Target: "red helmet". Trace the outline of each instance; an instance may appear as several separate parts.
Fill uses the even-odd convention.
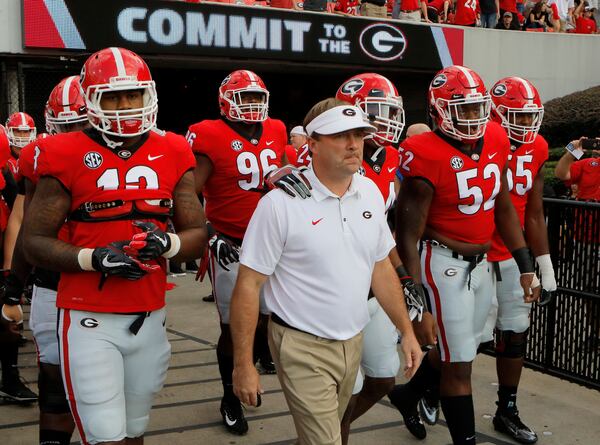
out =
[[[11,146],[22,148],[36,139],[37,132],[33,118],[29,115],[23,112],[16,112],[9,116],[6,122],[6,132]],[[28,136],[19,136],[15,135],[14,131],[24,131],[29,132]]]
[[[450,137],[466,143],[472,143],[484,135],[490,113],[491,99],[480,76],[471,69],[458,65],[454,65],[443,69],[437,73],[430,85],[428,95],[431,116],[438,128],[445,134]]]
[[[354,76],[342,84],[336,94],[336,98],[350,103],[362,109],[379,130],[373,135],[379,142],[397,143],[405,125],[403,103],[394,84],[384,76],[374,73],[365,73]]]
[[[48,133],[53,134],[65,132],[70,124],[88,122],[86,105],[81,89],[78,76],[70,76],[60,81],[53,89],[46,104],[45,111],[46,129]],[[60,127],[65,126],[65,128]]]
[[[518,143],[531,143],[537,135],[541,126],[544,112],[544,108],[537,90],[529,80],[518,77],[507,77],[498,81],[491,89],[492,109],[492,118],[505,128],[510,139]]]
[[[110,47],[99,51],[89,57],[82,68],[80,80],[88,112],[88,119],[94,128],[108,135],[126,137],[138,136],[148,131],[155,126],[158,109],[158,103],[156,89],[148,67],[142,58],[133,52],[124,48]],[[102,95],[107,92],[116,92],[130,90],[143,90],[143,104],[141,108],[125,110],[103,110],[100,104]]]
[[[7,133],[4,126],[0,125],[0,167],[4,167],[9,158],[11,157],[10,144]]]
[[[228,75],[222,82],[219,89],[219,105],[221,114],[231,121],[240,121],[248,123],[261,122],[265,121],[268,116],[269,93],[264,83],[260,77],[253,72],[248,70],[237,70]],[[243,98],[244,93],[258,93],[260,96],[259,102],[252,102],[246,103]]]

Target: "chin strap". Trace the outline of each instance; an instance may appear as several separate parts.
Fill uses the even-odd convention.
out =
[[[113,149],[114,149],[123,145],[123,142],[116,142],[110,139],[102,132],[100,132],[102,137],[108,148]]]

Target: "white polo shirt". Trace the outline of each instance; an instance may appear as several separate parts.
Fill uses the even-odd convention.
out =
[[[376,185],[368,178],[355,173],[348,191],[339,199],[317,179],[311,167],[305,173],[313,188],[311,197],[306,199],[292,198],[280,190],[271,191],[260,200],[245,234],[240,257],[240,263],[269,277],[263,289],[268,309],[292,326],[320,337],[337,340],[346,340],[358,334],[369,321],[367,301],[374,264],[386,258],[395,244],[386,220],[384,202]]]

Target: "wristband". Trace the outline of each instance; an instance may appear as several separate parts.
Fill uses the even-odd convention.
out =
[[[179,251],[181,247],[181,241],[178,235],[171,233],[167,233],[167,235],[170,239],[171,243],[171,247],[167,251],[162,254],[163,257],[168,259],[174,257]]]
[[[78,263],[80,267],[83,271],[95,271],[95,270],[92,264],[92,255],[94,250],[90,248],[82,248],[78,253],[77,260],[78,258]]]
[[[567,150],[576,160],[580,160],[584,154],[583,150],[579,149],[576,149],[574,145],[570,142],[565,146],[565,150]]]
[[[521,274],[528,273],[534,273],[534,266],[528,247],[522,247],[511,252],[512,255],[516,262],[518,267]]]
[[[395,269],[398,276],[401,281],[406,279],[410,279],[412,278],[406,269],[401,263],[400,265],[395,268],[397,269]]]
[[[554,275],[554,271],[553,266],[551,260],[550,254],[546,254],[536,257],[536,263],[538,264],[540,272],[542,276],[547,275]]]

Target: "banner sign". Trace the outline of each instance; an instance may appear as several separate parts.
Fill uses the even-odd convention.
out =
[[[235,6],[212,3],[192,3],[156,0],[103,0],[99,2],[80,0],[23,0],[24,12],[24,43],[26,48],[47,48],[77,50],[89,52],[110,46],[121,46],[142,54],[262,59],[311,63],[354,65],[435,71],[452,64],[461,64],[463,57],[463,30],[459,28],[428,26],[390,21],[380,21],[324,13],[320,14],[298,12],[273,8]]]

